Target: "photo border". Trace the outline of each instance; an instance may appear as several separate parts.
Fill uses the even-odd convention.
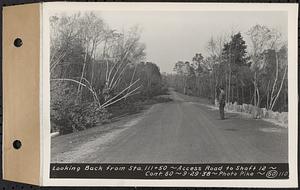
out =
[[[41,62],[41,97],[40,101],[41,109],[41,135],[42,143],[41,150],[42,154],[41,165],[41,179],[43,185],[52,186],[137,186],[182,187],[298,187],[297,143],[298,141],[298,104],[294,103],[298,101],[298,96],[296,90],[298,87],[298,65],[297,56],[298,48],[297,44],[298,28],[298,9],[297,4],[280,4],[274,3],[270,4],[252,3],[173,3],[113,3],[109,2],[105,3],[101,2],[61,2],[57,3],[43,3],[41,12],[43,16],[41,22],[42,32],[41,47],[43,47],[41,54],[42,59]],[[50,111],[50,84],[49,67],[50,47],[49,24],[49,17],[52,10],[65,10],[69,10],[121,10],[166,11],[190,11],[194,10],[201,11],[242,11],[288,11],[288,83],[289,109],[288,113],[289,117],[288,139],[289,143],[289,170],[290,178],[287,180],[253,180],[249,179],[245,180],[204,180],[200,179],[176,180],[163,179],[157,180],[148,179],[144,180],[116,179],[50,179]]]

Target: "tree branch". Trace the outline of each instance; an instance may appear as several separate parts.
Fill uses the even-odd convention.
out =
[[[132,93],[139,89],[141,86],[140,86],[136,88],[130,92],[118,99],[112,102],[105,105],[102,105],[102,108],[105,108],[121,100],[130,96],[131,94],[132,96]]]
[[[103,104],[101,105],[104,106],[110,102],[114,99],[116,98],[128,89],[130,88],[140,80],[139,78],[138,80],[137,80],[133,83],[124,89],[119,93],[115,96],[107,101]]]

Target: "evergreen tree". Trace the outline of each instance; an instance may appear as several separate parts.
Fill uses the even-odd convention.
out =
[[[231,37],[231,40],[227,43],[224,44],[223,52],[222,53],[222,64],[226,65],[225,68],[226,68],[225,73],[225,79],[222,81],[225,81],[226,87],[225,89],[226,93],[226,100],[229,102],[239,101],[239,92],[241,87],[239,79],[240,77],[238,76],[243,66],[249,66],[248,61],[248,59],[246,49],[247,47],[245,42],[242,37],[240,32]]]

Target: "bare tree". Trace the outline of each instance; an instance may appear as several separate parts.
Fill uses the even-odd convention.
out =
[[[80,16],[80,14],[73,14],[75,15],[69,17],[65,16],[60,17],[56,16],[54,16],[50,17],[50,68],[50,72],[51,72],[60,64],[62,64],[62,61],[66,56],[69,52],[69,48],[72,43],[77,37],[80,31],[76,23]]]
[[[138,28],[133,28],[128,35],[122,34],[111,34],[110,37],[114,39],[109,45],[108,41],[110,40],[106,40],[107,44],[106,43],[106,48],[111,49],[110,54],[107,50],[104,58],[106,63],[105,84],[103,91],[104,97],[106,101],[111,101],[111,96],[116,89],[125,71],[129,64],[136,64],[143,59],[145,54],[144,52],[145,46],[139,42],[140,38]],[[136,83],[139,79],[131,80],[129,86]],[[128,88],[126,92],[131,94],[130,88]],[[135,72],[132,73],[132,79],[134,78]]]
[[[250,55],[252,63],[252,69],[254,72],[253,82],[254,90],[253,98],[254,102],[254,105],[258,107],[260,106],[261,98],[261,91],[258,83],[261,71],[264,69],[266,63],[264,55],[265,56],[264,52],[269,49],[273,50],[276,52],[280,46],[281,41],[281,34],[275,30],[274,29],[270,29],[265,26],[259,25],[255,25],[247,33],[250,39],[251,44],[250,45]],[[276,84],[277,84],[278,76],[278,66],[276,66],[276,73],[277,73],[273,82],[269,81],[269,84],[273,83],[271,93],[271,97],[270,101],[269,100],[269,95],[267,95],[268,100],[267,102],[272,102],[275,100],[273,96]],[[267,90],[268,94],[270,92],[269,87],[270,89],[271,85],[269,85]],[[271,108],[273,106],[267,105],[267,108]]]
[[[77,21],[80,27],[80,39],[84,48],[84,57],[81,75],[79,82],[81,83],[84,77],[86,69],[88,58],[94,58],[95,60],[95,50],[99,44],[100,43],[104,40],[104,36],[103,34],[105,33],[104,28],[104,23],[102,19],[98,17],[92,12],[88,14],[83,15],[85,16],[81,18]],[[77,92],[77,99],[81,95],[82,87],[81,85],[78,85]],[[91,83],[93,83],[93,80],[94,72],[92,67]]]
[[[278,52],[277,53],[274,49],[274,57],[276,66],[275,67],[275,76],[272,81],[273,83],[272,88],[270,84],[271,84],[271,79],[269,79],[267,90],[266,92],[267,100],[266,108],[272,110],[273,110],[275,105],[282,90],[283,84],[285,80],[287,71],[287,60],[285,46]],[[283,71],[283,74],[280,80],[280,71]]]
[[[82,91],[84,87],[92,94],[94,101],[98,103],[99,108],[104,108],[113,104],[134,94],[141,87],[138,85],[139,79],[134,79],[135,71],[132,75],[132,79],[128,85],[123,87],[117,88],[119,83],[122,79],[124,72],[129,64],[135,64],[144,58],[144,54],[145,46],[140,43],[140,37],[138,27],[136,27],[129,31],[127,35],[112,30],[103,22],[104,21],[92,12],[84,15],[78,13],[71,16],[53,17],[52,24],[51,40],[52,44],[51,55],[51,72],[64,58],[67,54],[68,48],[71,39],[77,39],[83,48],[83,61],[81,69],[80,76],[67,77],[59,77],[51,78],[51,82],[70,82],[77,85],[77,104],[82,96]],[[104,85],[103,89],[95,88],[93,83],[94,75],[94,63],[98,57],[106,62],[106,68]],[[91,65],[91,70],[90,79],[87,78],[87,65]],[[99,96],[104,96],[104,102],[101,102]]]

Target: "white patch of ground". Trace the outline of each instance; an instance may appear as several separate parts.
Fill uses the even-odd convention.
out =
[[[262,120],[267,121],[265,122],[269,122],[273,124],[277,125],[281,127],[287,128],[288,126],[288,124],[284,124],[277,121],[273,119],[262,118]]]
[[[280,128],[260,128],[259,130],[263,132],[268,132],[266,133],[270,132],[277,133],[282,131],[284,129]]]

